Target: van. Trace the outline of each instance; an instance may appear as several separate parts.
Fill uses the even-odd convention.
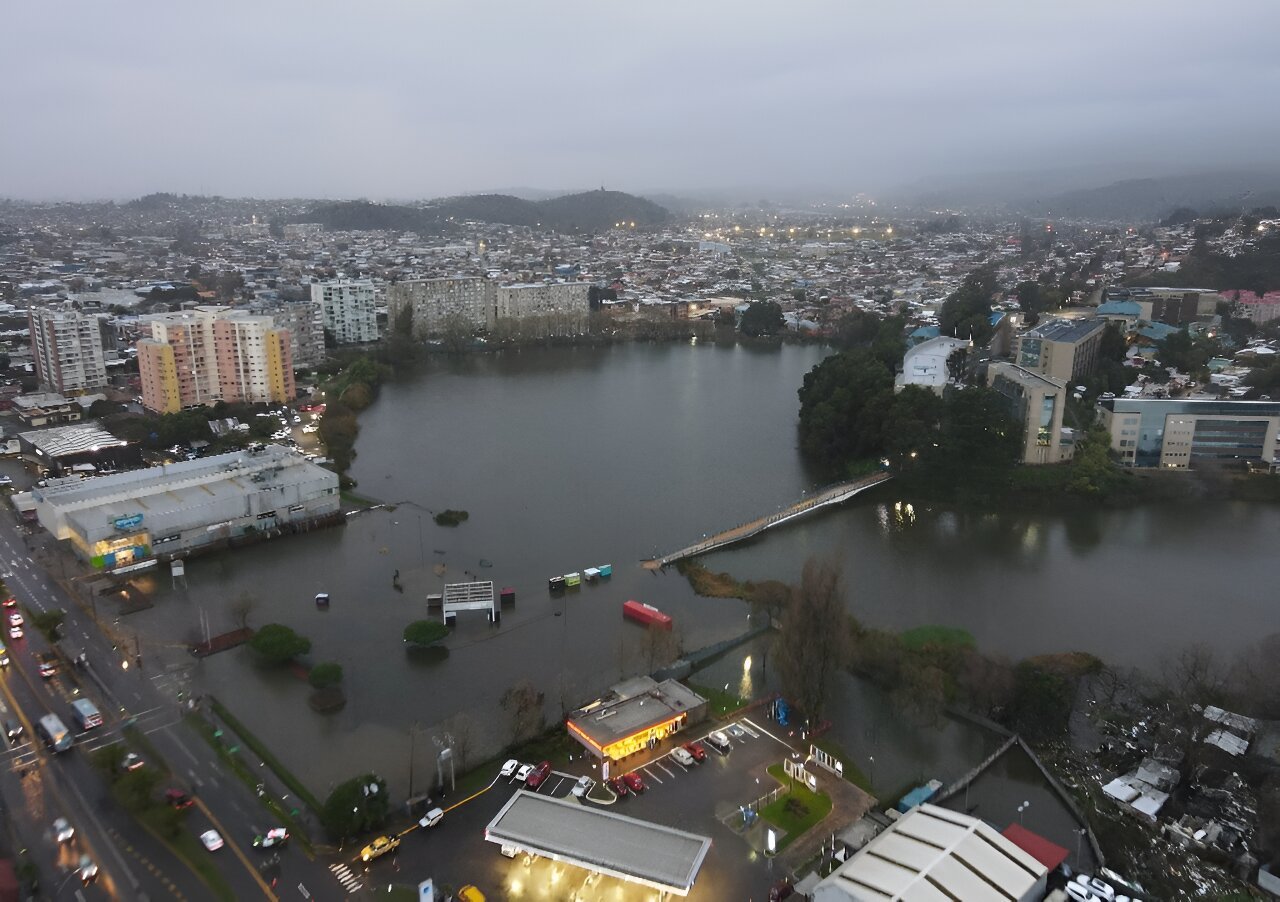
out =
[[[93,703],[87,699],[81,698],[71,702],[74,713],[74,717],[82,732],[102,725],[103,719],[101,714]]]

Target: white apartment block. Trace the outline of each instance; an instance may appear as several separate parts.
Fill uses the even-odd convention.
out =
[[[39,383],[48,389],[64,395],[84,394],[108,385],[99,319],[66,305],[57,307],[32,309],[27,313],[35,371]]]
[[[375,310],[375,290],[372,282],[341,280],[311,284],[312,300],[321,306],[324,326],[331,333],[338,344],[349,344],[373,342],[379,338]]]
[[[580,316],[585,320],[589,313],[589,282],[545,282],[502,285],[494,288],[492,305],[493,315],[489,322],[490,328],[500,320],[556,315]]]

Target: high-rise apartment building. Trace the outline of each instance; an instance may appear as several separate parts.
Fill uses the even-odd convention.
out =
[[[296,397],[289,331],[277,327],[272,318],[217,306],[203,306],[177,313],[163,314],[150,318],[151,337],[137,342],[143,406],[156,412],[169,413],[218,401],[261,403],[287,403]]]
[[[33,308],[27,313],[35,371],[39,383],[47,389],[66,395],[84,394],[108,385],[99,319],[67,305],[53,307]]]
[[[340,280],[311,284],[312,300],[321,306],[324,328],[330,332],[338,344],[366,343],[378,340],[378,333],[375,308],[375,289],[371,282]]]
[[[419,334],[438,334],[449,319],[459,319],[475,330],[493,330],[504,324],[518,321],[531,322],[540,318],[574,324],[575,329],[585,325],[589,312],[589,283],[569,281],[522,283],[502,285],[481,276],[409,280],[392,284],[388,290],[388,313],[393,323],[405,306],[413,307],[415,332]]]
[[[315,367],[325,359],[324,329],[323,315],[320,306],[311,300],[294,301],[276,300],[256,300],[248,308],[252,314],[270,316],[278,328],[288,330],[290,337],[290,346],[292,361],[295,368]]]

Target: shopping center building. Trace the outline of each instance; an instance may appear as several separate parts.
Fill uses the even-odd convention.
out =
[[[246,450],[88,479],[70,478],[52,480],[31,492],[39,522],[59,540],[68,540],[78,556],[98,569],[111,570],[251,536],[271,536],[294,531],[337,515],[340,503],[337,474],[307,461],[302,455],[281,446],[269,445],[258,450]]]

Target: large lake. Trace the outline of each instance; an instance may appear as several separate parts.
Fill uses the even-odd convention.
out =
[[[215,631],[233,627],[228,601],[247,591],[257,598],[253,623],[285,622],[313,639],[312,661],[336,660],[346,669],[347,708],[326,718],[308,710],[306,684],[290,674],[258,670],[243,649],[210,658],[196,667],[194,689],[216,692],[317,791],[370,766],[406,792],[410,727],[429,730],[456,711],[472,711],[476,751],[507,738],[498,698],[515,681],[526,678],[547,692],[548,717],[603,690],[620,675],[647,669],[643,631],[621,620],[621,602],[633,597],[656,605],[676,618],[678,639],[690,650],[740,633],[747,627],[747,608],[737,600],[697,599],[678,575],[642,571],[638,561],[775,509],[817,486],[796,453],[797,390],[806,372],[829,352],[809,345],[767,349],[669,344],[515,352],[433,363],[412,378],[389,384],[363,416],[353,472],[362,494],[398,506],[353,517],[346,526],[192,561],[185,591],[158,577],[157,606],[122,623],[185,641],[196,636],[203,607]],[[851,610],[870,624],[896,628],[938,622],[968,628],[983,648],[1014,656],[1081,648],[1120,662],[1149,666],[1166,648],[1205,640],[1227,651],[1279,627],[1274,601],[1279,509],[1225,504],[1055,515],[967,515],[897,498],[891,484],[872,495],[710,558],[710,565],[742,577],[793,579],[809,554],[833,554],[844,563]],[[462,615],[446,654],[407,656],[399,637],[406,622],[426,616],[425,595],[450,582],[476,578],[517,589],[517,601],[495,628],[480,614]],[[556,598],[547,595],[547,577],[603,563],[613,564],[613,580]],[[437,527],[429,512],[465,508],[471,517],[458,528]],[[421,735],[416,742],[420,791],[432,747]],[[317,612],[311,598],[324,590],[334,599],[328,613]]]

